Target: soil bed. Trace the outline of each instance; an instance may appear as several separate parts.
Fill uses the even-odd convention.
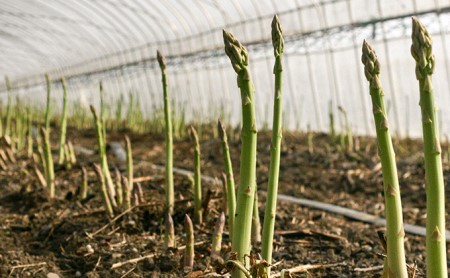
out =
[[[102,207],[98,181],[91,166],[98,158],[94,130],[79,131],[71,130],[67,135],[77,148],[79,164],[88,166],[90,195],[86,200],[76,201],[75,193],[81,182],[80,166],[76,165],[70,169],[56,168],[57,199],[49,200],[33,172],[33,162],[21,153],[16,155],[17,162],[8,164],[6,170],[0,170],[0,183],[2,187],[0,198],[0,277],[45,277],[50,271],[62,277],[176,277],[185,275],[182,268],[183,250],[163,250],[163,230],[164,172],[151,165],[164,165],[164,137],[148,134],[143,135],[131,134],[126,131],[110,133],[107,141],[123,143],[122,134],[129,133],[132,144],[136,178],[145,178],[141,183],[146,201],[111,224]],[[357,138],[358,151],[350,152],[341,150],[335,140],[324,134],[313,134],[313,152],[308,151],[307,136],[301,133],[285,133],[282,145],[279,193],[315,200],[354,209],[383,217],[384,207],[381,170],[376,153],[376,144],[374,138]],[[376,232],[384,228],[351,220],[339,215],[279,201],[277,215],[274,254],[273,258],[277,265],[274,271],[306,264],[319,265],[337,264],[333,266],[309,270],[311,277],[380,277],[384,254]],[[426,217],[422,147],[420,140],[399,140],[394,143],[396,149],[405,222],[411,224],[424,226]],[[222,191],[219,183],[203,182],[204,195],[211,189],[211,201],[202,226],[195,226],[196,256],[193,275],[215,272],[209,258],[211,233],[222,206]],[[184,246],[183,218],[185,213],[193,213],[188,178],[175,173],[176,205],[174,217],[177,246]],[[224,167],[218,139],[207,133],[205,127],[201,142],[202,154],[202,174],[218,178]],[[258,133],[258,154],[257,172],[261,218],[264,213],[264,203],[270,155],[270,131]],[[406,234],[405,244],[408,264],[417,264],[416,277],[425,277],[425,241],[423,237]],[[193,144],[187,139],[176,139],[174,146],[174,167],[193,170]],[[239,142],[236,131],[229,139],[236,181],[239,177]],[[125,165],[109,150],[110,166],[124,170]],[[149,258],[112,269],[112,265],[141,256],[149,256]],[[225,259],[230,250],[227,232],[224,236],[222,252]],[[446,181],[450,172],[447,156],[444,151],[444,172]],[[294,277],[308,277],[306,272],[298,274]],[[80,146],[95,153],[82,152]],[[260,245],[255,245],[254,252],[259,252]],[[450,195],[446,187],[447,204]],[[58,143],[56,135],[53,141]],[[109,223],[103,230],[98,230]]]

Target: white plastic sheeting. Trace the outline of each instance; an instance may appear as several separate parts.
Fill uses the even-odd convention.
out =
[[[273,14],[278,14],[285,34],[284,109],[286,128],[298,129],[328,130],[329,112],[333,110],[338,130],[343,128],[343,118],[338,111],[339,105],[347,111],[353,132],[364,134],[374,134],[369,95],[360,60],[360,47],[363,39],[367,39],[375,48],[382,63],[382,81],[385,88],[391,126],[398,135],[418,136],[421,132],[418,87],[414,72],[414,64],[409,52],[412,15],[417,15],[428,28],[434,39],[434,52],[436,56],[435,85],[440,111],[443,134],[450,134],[450,96],[450,78],[448,46],[450,23],[450,1],[388,0],[283,0],[232,0],[228,1],[210,0],[134,0],[130,1],[112,0],[0,0],[0,73],[10,77],[16,94],[22,99],[42,104],[45,91],[42,75],[47,71],[55,81],[55,91],[59,91],[57,79],[64,75],[68,80],[71,101],[80,101],[84,105],[97,102],[98,80],[103,81],[107,97],[113,103],[122,96],[126,101],[131,93],[138,99],[147,117],[162,106],[160,75],[155,59],[156,50],[160,49],[167,57],[171,98],[179,113],[185,113],[188,119],[209,121],[220,116],[236,125],[240,118],[240,100],[234,72],[224,54],[221,29],[225,28],[234,33],[249,48],[251,73],[255,84],[259,127],[271,126],[273,89],[272,62],[272,47],[270,41],[270,24]]]

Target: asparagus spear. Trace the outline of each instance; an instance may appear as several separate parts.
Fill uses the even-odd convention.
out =
[[[223,35],[225,47],[225,51],[229,58],[234,69],[237,74],[237,84],[241,91],[242,113],[242,131],[241,135],[242,141],[242,146],[240,162],[240,185],[238,190],[236,211],[233,232],[232,251],[237,253],[237,259],[248,267],[248,260],[245,259],[246,255],[250,255],[250,240],[252,220],[252,212],[256,187],[256,158],[257,152],[256,148],[257,142],[257,131],[255,115],[254,92],[254,87],[251,81],[248,66],[248,54],[246,48],[230,33],[224,30]],[[232,272],[232,278],[243,277],[246,275],[236,267]]]
[[[231,158],[229,150],[227,135],[224,127],[221,121],[218,119],[218,132],[221,139],[224,158],[225,169],[226,173],[226,187],[228,214],[229,236],[232,242],[233,234],[233,228],[235,215],[236,205],[236,199],[234,178],[232,165]]]
[[[174,207],[174,195],[173,172],[173,135],[171,115],[167,81],[166,72],[166,64],[164,56],[157,50],[157,59],[161,70],[162,78],[162,82],[164,98],[165,129],[166,151],[166,163],[165,167],[166,173],[166,208],[168,213],[172,214]]]
[[[61,82],[63,90],[63,108],[61,122],[61,132],[59,149],[59,153],[58,164],[63,164],[64,160],[64,147],[66,143],[66,139],[67,121],[67,89],[66,82],[64,78],[61,78]],[[67,157],[66,159],[68,160],[71,158]]]
[[[399,185],[394,151],[391,138],[388,127],[387,115],[383,98],[384,95],[379,76],[380,72],[380,65],[376,54],[370,45],[364,41],[362,49],[362,62],[365,68],[365,75],[370,85],[370,93],[372,100],[374,118],[379,149],[379,155],[381,160],[383,177],[386,213],[387,245],[387,272],[393,277],[408,277],[407,275],[404,246],[404,232],[402,210]]]
[[[55,197],[55,183],[54,168],[52,155],[51,151],[51,147],[49,135],[49,131],[45,128],[41,126],[41,137],[43,138],[44,142],[44,155],[46,168],[46,183],[49,190],[50,195],[50,199]]]
[[[45,128],[47,132],[50,132],[50,107],[51,103],[50,102],[51,86],[51,82],[50,78],[48,74],[45,74],[45,76],[47,87],[47,99],[45,115]]]
[[[186,213],[185,218],[185,225],[186,239],[185,245],[186,245],[184,257],[184,266],[186,270],[192,270],[194,262],[194,236],[193,225],[191,219]]]
[[[412,40],[411,53],[416,62],[415,76],[419,82],[420,94],[420,105],[421,109],[424,147],[427,205],[426,234],[426,251],[427,277],[447,277],[446,241],[445,234],[445,192],[442,165],[441,156],[441,148],[439,138],[439,129],[435,103],[434,98],[434,91],[432,83],[432,75],[434,70],[435,60],[432,50],[432,40],[426,28],[414,17],[412,19]]]
[[[194,212],[194,221],[199,224],[203,223],[202,222],[202,195],[201,178],[200,155],[200,146],[198,136],[195,129],[192,125],[190,128],[190,134],[195,145],[194,156],[194,162],[195,166],[194,175]]]
[[[274,49],[275,63],[273,71],[275,78],[274,111],[272,132],[271,159],[269,173],[268,190],[264,218],[262,248],[262,256],[270,265],[272,260],[273,240],[276,212],[276,204],[278,188],[279,171],[280,163],[280,153],[282,133],[282,59],[284,44],[281,27],[277,16],[275,15],[272,22],[272,41]],[[266,273],[270,278],[270,266],[266,269]]]

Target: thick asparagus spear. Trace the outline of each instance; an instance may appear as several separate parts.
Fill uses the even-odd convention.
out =
[[[372,100],[374,118],[379,149],[379,155],[381,159],[384,189],[386,213],[387,245],[387,270],[384,271],[390,274],[390,277],[407,277],[406,265],[404,247],[404,232],[402,210],[395,155],[389,130],[387,116],[383,96],[384,95],[379,76],[380,72],[380,65],[376,54],[370,45],[364,41],[362,49],[362,62],[365,68],[365,75],[370,84],[370,93]]]
[[[426,251],[427,277],[447,277],[446,241],[445,234],[445,192],[442,165],[441,156],[441,148],[439,138],[439,128],[434,97],[434,91],[432,83],[432,75],[434,70],[435,60],[432,50],[432,40],[428,32],[425,28],[414,16],[412,19],[412,40],[411,53],[416,62],[416,77],[419,82],[420,94],[420,105],[421,109],[424,147],[427,205],[426,234]]]
[[[240,162],[240,183],[238,191],[236,211],[233,232],[232,251],[236,252],[238,260],[248,265],[246,261],[245,256],[250,254],[250,241],[254,196],[256,188],[256,158],[257,152],[256,148],[257,142],[257,131],[255,115],[254,92],[254,87],[251,81],[248,66],[248,54],[246,48],[230,33],[224,30],[223,35],[225,46],[225,50],[237,75],[237,83],[240,89],[242,106],[242,131],[241,135],[242,141],[242,146]],[[232,277],[243,277],[246,275],[236,267],[232,272]]]

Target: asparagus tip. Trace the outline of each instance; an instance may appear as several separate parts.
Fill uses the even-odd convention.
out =
[[[274,49],[274,53],[275,57],[276,57],[282,54],[284,49],[284,41],[281,27],[278,16],[276,14],[273,18],[271,26],[272,28],[272,42]]]
[[[166,63],[165,58],[159,50],[157,50],[157,60],[161,69],[164,70],[166,67]]]
[[[230,60],[234,70],[237,74],[244,69],[245,69],[248,64],[248,53],[245,47],[235,38],[233,34],[223,29],[223,36],[225,48],[225,51]]]
[[[362,51],[362,55],[361,60],[364,65],[364,71],[366,78],[371,83],[374,79],[375,75],[379,75],[380,71],[380,66],[378,58],[373,48],[368,44],[366,40],[363,41]]]
[[[225,133],[225,129],[223,124],[219,118],[218,121],[218,125],[217,123],[219,135],[220,138],[223,138]]]
[[[429,75],[433,73],[434,69],[434,56],[432,53],[432,39],[424,25],[415,17],[412,17],[412,38],[411,53],[416,62],[416,78],[421,79],[425,75]]]

